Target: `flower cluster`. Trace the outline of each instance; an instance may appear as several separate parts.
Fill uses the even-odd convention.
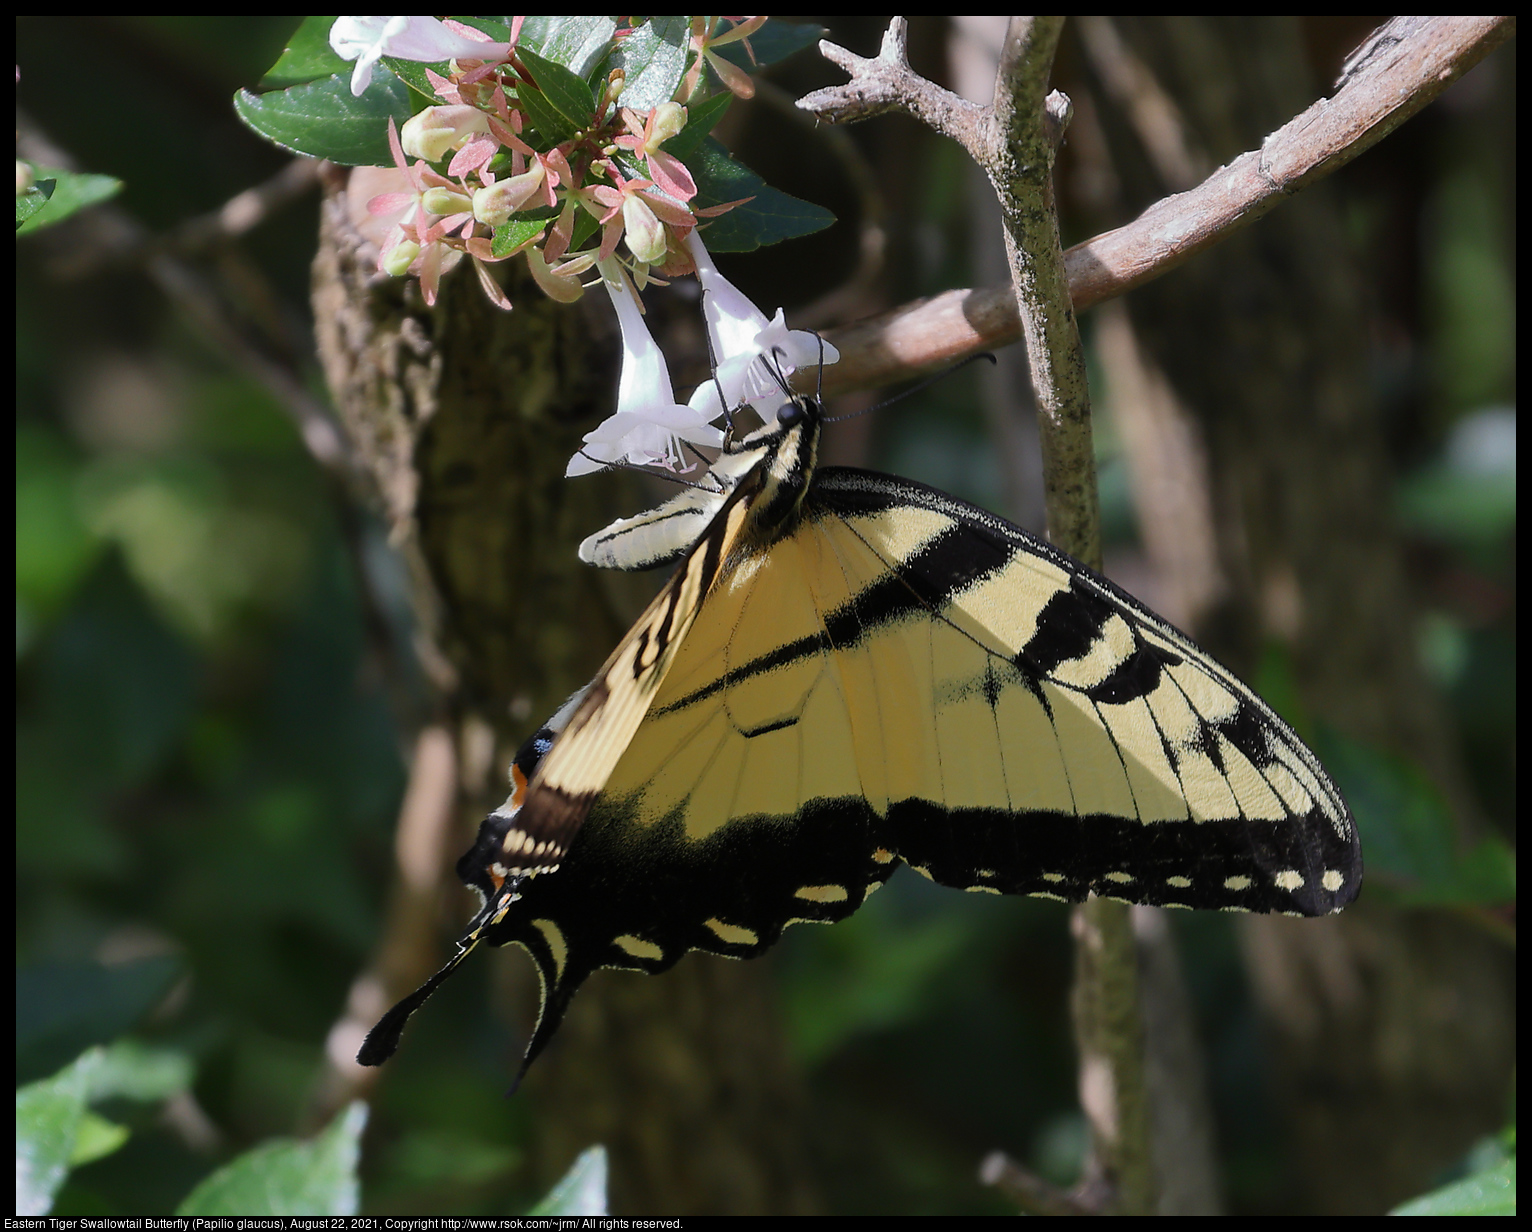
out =
[[[558,301],[573,301],[583,294],[582,276],[594,269],[618,313],[624,352],[616,413],[591,432],[565,472],[572,476],[622,464],[691,470],[682,445],[719,447],[725,438],[714,422],[746,404],[769,415],[784,396],[779,383],[798,366],[837,360],[836,351],[811,334],[786,329],[781,310],[770,320],[718,273],[697,232],[699,221],[743,202],[698,209],[691,204],[698,188],[685,164],[662,146],[684,129],[707,67],[735,94],[748,97],[754,88],[749,76],[712,49],[749,38],[766,18],[691,18],[689,65],[674,97],[641,114],[621,104],[624,81],[619,69],[609,75],[585,126],[543,151],[522,139],[533,123],[523,100],[541,87],[517,48],[522,19],[514,19],[504,44],[466,25],[423,17],[339,17],[330,31],[331,47],[355,66],[351,92],[363,93],[381,56],[429,63],[449,62],[450,74],[424,72],[439,101],[388,132],[395,165],[410,188],[372,198],[368,211],[394,220],[379,257],[382,271],[418,277],[428,303],[434,303],[441,276],[466,255],[473,261],[486,294],[503,309],[511,306],[486,266],[521,254],[541,290]],[[677,276],[697,274],[717,373],[684,403],[676,401],[663,355],[644,324],[638,290],[658,275]]]
[[[686,405],[676,402],[664,357],[644,324],[635,293],[615,262],[598,265],[618,316],[624,343],[617,412],[584,437],[584,447],[571,459],[565,474],[572,477],[616,465],[659,466],[671,471],[687,471],[694,464],[683,457],[681,442],[718,447],[724,438],[713,422],[747,405],[765,419],[785,398],[781,383],[799,367],[838,361],[838,351],[813,333],[787,330],[780,308],[771,320],[718,272],[695,230],[685,239],[703,290],[702,305],[716,367],[714,378],[698,386]]]
[[[610,72],[588,117],[581,116],[572,135],[541,151],[522,138],[532,122],[526,97],[544,90],[517,47],[523,19],[513,19],[508,42],[499,43],[470,26],[423,16],[338,17],[329,41],[338,56],[354,62],[352,94],[362,95],[381,56],[433,64],[448,62],[449,75],[424,70],[438,101],[388,133],[395,165],[410,188],[373,198],[368,210],[394,222],[380,253],[380,270],[419,277],[427,302],[434,302],[441,276],[466,255],[475,262],[486,294],[503,309],[511,307],[485,266],[521,254],[542,291],[563,302],[582,295],[580,277],[597,264],[617,257],[640,288],[655,275],[681,276],[694,270],[685,239],[700,221],[742,202],[697,209],[690,205],[698,188],[682,161],[661,147],[684,129],[689,113],[680,100],[666,100],[643,115],[621,104],[624,79],[621,69]],[[753,88],[749,77],[712,49],[746,39],[766,21],[764,16],[744,18],[692,17],[690,55],[695,57],[676,94],[689,101],[696,96],[705,64],[734,92],[747,96]],[[614,32],[618,41],[634,32],[627,26]]]

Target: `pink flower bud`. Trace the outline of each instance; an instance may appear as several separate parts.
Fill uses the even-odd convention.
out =
[[[652,151],[665,141],[681,132],[687,122],[687,113],[684,107],[672,100],[660,104],[654,111],[651,135],[646,143],[646,150]]]
[[[407,274],[410,266],[420,254],[420,246],[412,240],[404,239],[384,253],[379,267],[390,276],[401,277]]]
[[[488,116],[476,108],[464,105],[445,105],[426,108],[406,121],[400,132],[401,146],[406,154],[432,163],[437,162],[451,149],[459,148],[472,137],[489,131]]]
[[[442,187],[433,187],[428,189],[421,195],[421,206],[431,215],[444,216],[469,213],[473,208],[473,199],[464,192]]]
[[[475,220],[490,226],[498,226],[523,207],[542,185],[546,169],[540,161],[534,160],[530,168],[520,175],[499,181],[474,192],[472,206]]]
[[[667,247],[664,228],[648,204],[637,194],[628,194],[623,202],[624,235],[627,246],[635,259],[646,264],[658,263],[664,259]]]

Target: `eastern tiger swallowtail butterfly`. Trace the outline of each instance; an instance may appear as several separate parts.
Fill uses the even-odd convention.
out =
[[[921,484],[864,470],[814,467],[822,414],[813,400],[794,399],[770,425],[726,446],[709,483],[591,537],[579,549],[587,563],[637,569],[680,560],[672,577],[597,674],[516,755],[511,799],[488,816],[456,871],[484,900],[446,966],[375,1025],[357,1059],[372,1066],[392,1055],[408,1017],[479,942],[523,945],[542,978],[542,1008],[520,1072],[545,1048],[579,985],[600,966],[660,973],[694,948],[739,959],[763,953],[791,922],[834,922],[852,914],[903,862],[942,886],[1079,901],[1093,893],[1135,903],[1318,916],[1339,911],[1359,893],[1363,865],[1349,809],[1314,755],[1262,700],[1169,624],[1083,564],[996,516]]]

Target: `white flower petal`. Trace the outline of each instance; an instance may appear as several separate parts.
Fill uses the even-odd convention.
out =
[[[571,476],[601,469],[602,464],[659,465],[673,470],[690,468],[681,449],[681,441],[716,447],[722,444],[722,433],[691,407],[676,403],[664,356],[651,336],[618,264],[611,260],[598,262],[621,327],[623,351],[617,411],[585,436],[586,448],[570,461],[565,474]]]
[[[715,378],[695,389],[689,405],[713,419],[725,413],[717,391],[722,387],[724,402],[730,410],[749,403],[763,419],[772,414],[785,398],[783,383],[798,368],[819,365],[822,351],[824,364],[840,358],[835,348],[808,331],[788,331],[782,309],[770,320],[719,272],[695,229],[686,238],[703,287],[703,308],[714,352]]]
[[[336,54],[347,61],[356,60],[351,85],[353,96],[361,96],[370,80],[372,67],[383,55],[428,63],[454,59],[496,60],[506,54],[508,44],[476,41],[458,34],[431,16],[338,16],[332,26],[329,41]]]

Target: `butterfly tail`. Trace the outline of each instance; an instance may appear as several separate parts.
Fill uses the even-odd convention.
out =
[[[553,935],[535,928],[515,937],[514,941],[529,953],[537,970],[541,986],[541,1001],[538,1019],[525,1049],[521,1065],[507,1094],[514,1094],[534,1062],[557,1032],[574,995],[598,964],[568,947],[562,935],[555,931]]]
[[[459,949],[447,963],[418,988],[391,1008],[368,1033],[357,1055],[357,1062],[364,1066],[377,1066],[389,1059],[398,1048],[403,1030],[408,1020],[425,1002],[476,946],[478,937],[459,942]]]

